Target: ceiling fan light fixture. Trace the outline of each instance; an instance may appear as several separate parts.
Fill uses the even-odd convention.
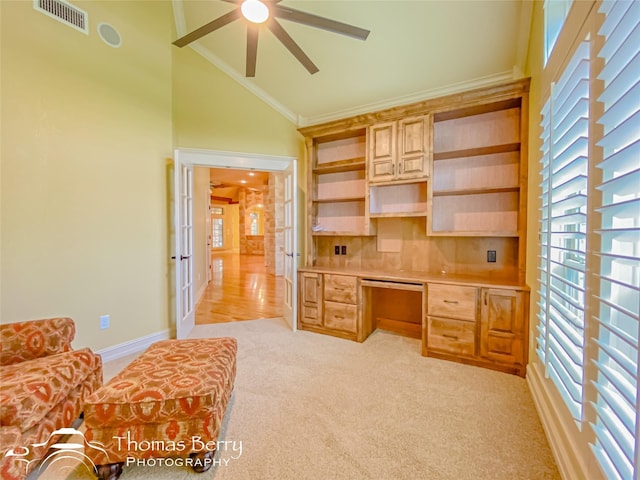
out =
[[[248,20],[254,23],[259,24],[265,22],[269,17],[269,9],[266,4],[259,0],[246,0],[242,2],[242,3],[240,8],[243,16]]]

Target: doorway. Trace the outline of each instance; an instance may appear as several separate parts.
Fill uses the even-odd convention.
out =
[[[205,263],[202,257],[206,257],[208,272],[207,279],[202,278],[195,287],[196,295],[195,324],[221,323],[262,318],[283,317],[283,280],[284,260],[283,227],[284,208],[283,195],[283,173],[218,168],[194,167],[194,178],[197,186],[199,176],[209,180],[206,191],[195,192],[196,198],[208,204],[209,224],[206,231],[195,221],[194,239],[201,242],[202,255],[196,255],[196,262]],[[198,254],[199,248],[194,248],[194,254]],[[200,270],[196,264],[196,273]]]
[[[298,232],[297,224],[297,167],[296,158],[190,149],[177,149],[175,153],[174,234],[176,265],[175,269],[176,289],[175,305],[176,317],[176,336],[181,339],[187,336],[195,324],[194,291],[193,227],[194,223],[194,200],[193,195],[194,177],[193,173],[194,167],[225,168],[240,170],[256,170],[282,173],[284,189],[283,196],[283,223],[284,265],[282,305],[283,309],[283,316],[292,329],[296,330],[296,283]]]

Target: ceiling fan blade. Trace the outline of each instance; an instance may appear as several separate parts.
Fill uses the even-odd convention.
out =
[[[237,8],[224,15],[206,24],[173,42],[173,44],[179,47],[183,47],[200,38],[226,25],[239,18],[241,15],[240,9]]]
[[[283,19],[309,26],[326,30],[331,32],[348,36],[362,40],[366,39],[371,31],[351,25],[301,11],[288,7],[280,5],[273,5],[273,16]]]
[[[273,17],[267,24],[270,30],[278,39],[308,71],[311,75],[317,73],[319,69],[304,52],[293,39]]]
[[[247,26],[247,41],[246,64],[246,77],[255,77],[257,54],[257,44],[258,40],[259,26],[250,22]]]

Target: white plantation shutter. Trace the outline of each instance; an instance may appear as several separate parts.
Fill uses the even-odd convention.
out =
[[[540,225],[539,229],[540,235],[540,246],[538,270],[539,301],[538,306],[538,317],[536,350],[542,362],[546,367],[547,349],[548,322],[549,312],[549,304],[547,300],[549,277],[550,224],[549,220],[550,216],[550,177],[551,109],[551,98],[546,101],[541,113],[542,120],[541,124],[542,130],[541,138],[543,142],[541,149],[541,172],[542,180],[540,185],[541,191]]]
[[[597,122],[603,125],[604,136],[597,144],[603,148],[603,160],[596,166],[602,170],[602,183],[596,187],[602,194],[600,234],[601,238],[599,281],[600,285],[599,310],[596,320],[599,325],[598,337],[591,340],[598,345],[598,356],[593,361],[599,372],[595,384],[597,395],[594,404],[597,417],[593,427],[596,437],[593,450],[609,479],[636,479],[640,478],[639,459],[638,380],[640,313],[640,2],[608,1],[603,3],[600,10],[606,16],[599,33],[605,38],[604,48],[598,53],[606,62],[598,78],[604,82],[604,91],[598,100],[604,104],[604,112]]]
[[[579,421],[582,417],[584,365],[583,357],[585,317],[584,313],[585,295],[586,232],[588,156],[589,94],[589,44],[586,40],[580,44],[557,83],[552,86],[551,96],[543,108],[542,187],[541,244],[539,267],[540,294],[537,350],[546,367],[546,372],[556,385],[574,418]]]

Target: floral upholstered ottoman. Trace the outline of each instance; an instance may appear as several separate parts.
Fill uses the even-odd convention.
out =
[[[222,421],[233,389],[236,372],[237,341],[233,338],[221,338],[161,341],[153,344],[140,356],[109,382],[85,399],[85,418],[87,447],[84,451],[97,467],[99,479],[115,479],[120,475],[124,463],[144,464],[144,459],[157,458],[180,457],[197,471],[206,471],[211,466]]]

